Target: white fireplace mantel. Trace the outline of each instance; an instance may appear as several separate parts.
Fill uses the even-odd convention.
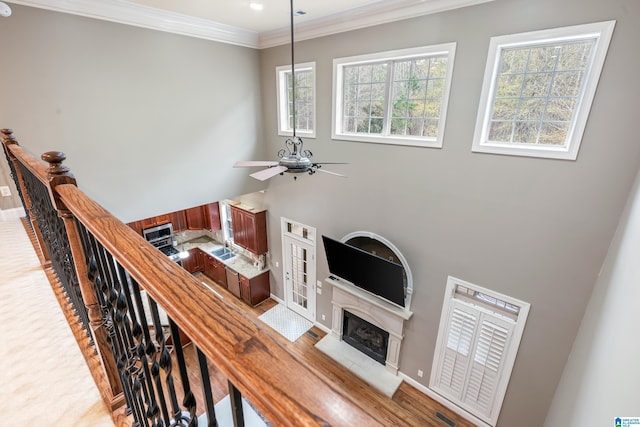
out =
[[[324,280],[333,286],[332,301],[333,306],[331,334],[338,339],[342,339],[343,323],[343,311],[345,310],[388,332],[389,338],[385,367],[393,374],[397,376],[401,343],[403,339],[404,321],[410,319],[413,313],[406,308],[400,307],[344,281],[330,277]]]

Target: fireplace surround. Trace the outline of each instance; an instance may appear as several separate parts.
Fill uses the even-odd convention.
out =
[[[332,287],[332,323],[330,333],[315,344],[317,348],[380,391],[391,398],[402,382],[402,377],[398,375],[401,344],[404,337],[404,323],[414,315],[410,310],[410,306],[413,287],[412,275],[405,258],[395,246],[382,237],[370,232],[358,231],[344,236],[341,241],[402,265],[405,279],[405,299],[403,307],[334,276],[324,279]],[[379,347],[380,356],[376,360],[350,344],[347,344],[351,319],[351,315],[373,326],[373,331],[381,331],[387,344]],[[343,340],[347,334],[347,341]],[[345,317],[347,325],[345,330]]]
[[[405,320],[409,320],[413,313],[407,309],[388,302],[349,283],[336,279],[328,278],[324,280],[333,286],[332,303],[333,307],[331,335],[342,341],[344,326],[344,311],[347,311],[385,331],[389,334],[386,357],[384,365],[389,372],[396,376],[398,367]]]

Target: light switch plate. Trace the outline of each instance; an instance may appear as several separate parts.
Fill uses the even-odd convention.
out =
[[[7,186],[4,186],[0,187],[0,192],[3,198],[4,197],[9,197],[11,196],[11,192],[9,187]]]

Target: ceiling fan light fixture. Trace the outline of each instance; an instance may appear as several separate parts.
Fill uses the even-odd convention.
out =
[[[278,155],[280,160],[276,162],[264,161],[240,161],[235,163],[233,167],[243,167],[266,166],[267,168],[249,175],[254,178],[263,181],[277,175],[282,175],[286,172],[294,175],[293,177],[295,181],[298,174],[305,173],[312,175],[316,172],[321,172],[344,177],[344,175],[329,171],[321,170],[322,164],[346,164],[344,163],[317,163],[310,160],[313,155],[311,151],[303,149],[303,142],[301,138],[296,135],[296,123],[297,119],[296,102],[295,50],[294,31],[294,16],[299,16],[307,13],[301,10],[294,12],[293,0],[290,0],[291,50],[291,93],[292,137],[286,140],[284,149],[279,150]]]

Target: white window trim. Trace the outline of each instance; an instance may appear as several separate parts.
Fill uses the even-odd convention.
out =
[[[489,49],[472,148],[475,152],[572,160],[576,160],[588,117],[608,48],[614,29],[615,21],[602,22],[516,34],[495,37],[491,38]],[[561,147],[547,146],[534,146],[527,144],[500,143],[488,141],[489,124],[492,107],[496,81],[502,49],[517,46],[535,45],[570,40],[590,39],[597,39],[585,79],[584,89],[578,101],[574,118],[569,129],[566,146]]]
[[[455,56],[456,42],[406,49],[333,59],[332,139],[385,144],[440,148],[442,147],[445,128],[445,124]],[[429,138],[392,135],[386,136],[346,133],[342,131],[343,93],[343,70],[345,66],[384,60],[408,59],[413,57],[447,54],[447,68],[438,126],[438,138]]]
[[[285,73],[291,72],[291,65],[285,65],[276,67],[277,108],[278,135],[283,136],[292,136],[292,130],[288,130],[287,103],[288,101],[286,91]],[[313,106],[313,121],[314,125],[312,131],[301,129],[296,129],[297,136],[302,136],[310,138],[315,138],[317,125],[316,118],[316,62],[308,62],[306,63],[295,64],[295,72],[302,71],[311,70],[312,74]]]
[[[430,379],[429,388],[450,401],[457,406],[492,426],[496,425],[511,374],[530,308],[530,304],[525,302],[490,290],[453,277],[449,276],[447,282],[439,327]],[[498,380],[495,390],[493,403],[488,413],[482,413],[471,404],[462,401],[441,388],[439,384],[442,364],[447,346],[449,326],[448,320],[455,305],[464,306],[468,310],[504,322],[512,324],[509,341],[506,347],[498,375]],[[504,315],[470,299],[455,293],[458,285],[474,291],[482,293],[518,307],[519,309],[516,319]],[[477,342],[474,337],[473,344],[469,351],[469,357],[471,358]],[[464,379],[468,380],[470,372],[466,371]]]

